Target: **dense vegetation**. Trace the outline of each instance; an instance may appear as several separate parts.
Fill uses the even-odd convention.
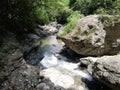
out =
[[[67,30],[72,26],[76,19],[77,18],[79,18],[84,15],[95,14],[119,14],[120,8],[120,0],[1,0],[0,3],[0,32],[7,30],[9,30],[13,32],[24,32],[28,31],[29,32],[33,31],[38,24],[46,24],[50,22],[51,21],[56,21],[63,24],[68,23],[70,24],[66,26],[65,30]]]
[[[75,12],[72,12],[70,16],[67,17],[67,23],[65,27],[64,26],[64,31],[61,33],[58,34],[61,36],[63,36],[70,32],[71,29],[74,28],[76,21],[80,18],[84,17],[85,16],[78,11],[73,11]]]
[[[74,10],[80,10],[83,14],[87,15],[92,14],[119,14],[120,8],[120,0],[70,0],[71,2],[70,3],[70,7]]]
[[[57,21],[57,22],[65,25],[64,29],[62,33],[60,33],[60,36],[63,36],[70,32],[75,25],[75,23],[78,19],[83,17],[87,15],[94,14],[114,14],[112,15],[120,14],[120,0],[0,0],[0,45],[1,47],[4,37],[8,35],[10,32],[15,33],[16,36],[23,36],[23,33],[27,33],[34,32],[38,25],[42,25],[47,24],[52,21]],[[2,50],[1,48],[0,52]]]
[[[32,30],[36,27],[37,23],[42,24],[48,23],[49,21],[54,20],[58,13],[58,11],[60,12],[66,8],[63,3],[62,5],[61,2],[59,2],[55,0],[50,0],[52,1],[46,0],[3,0],[3,1],[1,0],[0,3],[0,26],[1,24],[0,28],[3,29],[3,28],[7,30],[11,30],[15,32],[22,31]],[[64,8],[61,8],[62,7]]]
[[[69,32],[70,32],[70,31],[73,27],[74,26],[77,19],[87,15],[93,14],[97,14],[112,15],[119,15],[120,13],[120,0],[70,0],[69,5],[69,6],[72,11],[71,15],[67,17],[67,19],[71,18],[71,21],[68,21],[68,22],[64,29],[64,32],[60,33],[60,36],[64,36],[65,35]],[[75,13],[75,12],[79,12],[80,13]],[[71,16],[72,14],[72,18]]]

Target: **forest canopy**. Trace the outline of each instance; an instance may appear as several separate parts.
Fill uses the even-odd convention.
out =
[[[0,28],[1,30],[5,29],[6,30],[10,30],[16,32],[33,31],[38,24],[42,24],[43,25],[48,23],[51,21],[56,21],[59,23],[64,24],[69,23],[68,19],[72,20],[75,19],[76,17],[77,16],[73,14],[76,14],[81,17],[81,14],[83,17],[83,15],[85,16],[91,14],[111,14],[115,15],[116,14],[120,14],[120,0],[1,0],[0,3]],[[71,17],[72,13],[75,17]],[[69,19],[72,18],[74,18],[73,19]],[[78,15],[79,13],[80,15]],[[75,13],[76,12],[78,13]]]

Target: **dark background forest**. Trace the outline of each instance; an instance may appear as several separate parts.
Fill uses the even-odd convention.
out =
[[[92,14],[107,14],[118,15],[120,10],[120,0],[1,0],[0,3],[0,34],[3,35],[2,33],[6,31],[10,31],[15,33],[26,32],[34,32],[34,29],[39,25],[43,25],[48,23],[52,21],[55,21],[59,23],[64,24],[74,23],[77,17],[78,18],[84,17],[84,16]]]

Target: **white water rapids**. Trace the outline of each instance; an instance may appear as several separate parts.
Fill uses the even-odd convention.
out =
[[[88,74],[84,72],[79,69],[79,64],[81,63],[76,63],[68,62],[68,59],[66,57],[59,54],[58,53],[62,48],[63,44],[64,46],[63,42],[60,41],[56,39],[56,36],[51,36],[47,37],[43,39],[42,38],[41,44],[42,42],[41,48],[43,52],[44,57],[39,64],[39,66],[44,68],[46,68],[42,70],[42,74],[47,77],[51,79],[52,82],[56,85],[62,86],[62,87],[66,88],[70,88],[70,87],[74,88],[77,87],[77,90],[84,90],[84,88],[80,86],[81,82],[81,78],[84,78],[90,81],[92,80],[92,77]]]

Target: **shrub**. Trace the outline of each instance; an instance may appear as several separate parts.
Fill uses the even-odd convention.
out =
[[[34,18],[35,14],[35,9],[34,2],[33,2],[29,0],[3,0],[3,1],[1,0],[0,3],[0,23],[2,28],[3,26],[5,30],[10,30],[14,32],[22,31],[20,32],[22,32],[26,30],[27,29],[32,29],[34,27],[35,17]]]
[[[59,36],[63,36],[70,32],[74,27],[76,23],[76,21],[80,18],[84,17],[85,16],[78,11],[76,11],[72,12],[72,13],[67,19],[68,22],[66,26],[65,24],[64,30],[59,34]]]
[[[81,13],[85,15],[94,14],[105,14],[103,13],[107,14],[111,14],[109,15],[114,14],[119,14],[120,8],[120,0],[70,0],[70,6],[73,10],[77,10],[81,11]]]
[[[9,30],[13,32],[29,32],[34,30],[34,29],[37,25],[38,24],[46,24],[50,21],[55,21],[57,16],[59,12],[63,12],[65,9],[67,12],[69,0],[58,0],[60,1],[52,0],[3,0],[3,1],[1,0],[0,3],[0,24],[2,28],[3,26],[5,30]]]

